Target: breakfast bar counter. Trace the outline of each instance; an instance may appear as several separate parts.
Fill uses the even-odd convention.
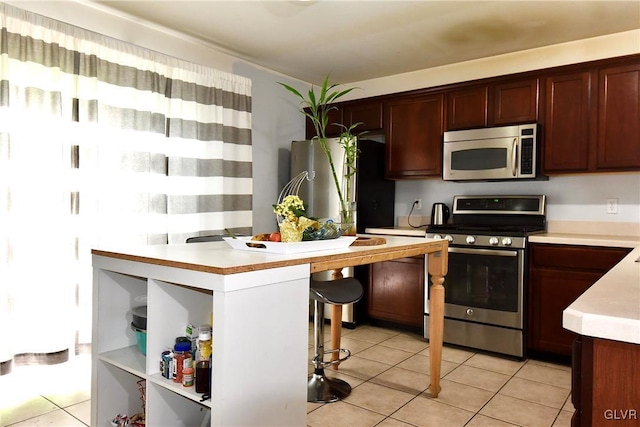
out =
[[[640,379],[640,246],[632,251],[585,292],[563,312],[563,327],[579,334],[572,345],[572,401],[575,411],[572,420],[572,426],[638,426],[640,419],[640,390],[638,386]]]
[[[444,277],[447,272],[447,241],[386,235],[385,244],[289,254],[263,253],[233,249],[225,242],[146,246],[134,248],[93,250],[94,290],[92,381],[92,425],[102,425],[117,414],[139,412],[141,393],[145,393],[144,408],[147,425],[200,425],[223,426],[306,425],[309,278],[312,273],[425,254],[429,255],[429,272],[432,276],[432,318],[441,320],[430,322],[431,382],[429,389],[434,398],[439,392],[444,302]],[[183,335],[188,322],[195,325],[206,323],[213,316],[213,345],[211,398],[202,400],[193,390],[162,376],[158,366],[162,352],[173,344],[175,337]],[[136,349],[136,339],[129,325],[128,312],[143,299],[148,305],[146,355]]]
[[[640,344],[640,245],[628,255],[583,294],[572,304],[563,311],[563,327],[581,335],[636,344]]]

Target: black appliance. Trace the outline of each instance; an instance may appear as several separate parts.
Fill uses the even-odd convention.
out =
[[[524,301],[526,277],[526,264],[528,236],[546,230],[546,198],[542,195],[530,196],[454,196],[452,220],[450,224],[427,226],[427,237],[448,239],[449,243],[449,267],[445,282],[445,313],[444,342],[524,358],[525,334]],[[425,337],[428,338],[429,311],[428,294],[425,303]]]

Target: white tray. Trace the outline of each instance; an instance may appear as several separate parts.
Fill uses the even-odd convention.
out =
[[[348,247],[356,240],[357,236],[342,236],[336,239],[324,240],[306,241],[290,243],[265,241],[252,241],[250,236],[240,237],[235,239],[230,237],[223,238],[232,248],[240,250],[266,253],[291,254],[337,249],[342,249]]]

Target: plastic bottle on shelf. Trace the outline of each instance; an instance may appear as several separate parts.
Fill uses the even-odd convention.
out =
[[[184,387],[190,387],[194,385],[194,369],[190,367],[188,367],[183,369],[183,378],[182,383]]]
[[[191,344],[188,340],[186,341],[179,341],[175,343],[174,350],[173,381],[175,382],[182,383],[183,379],[183,370],[186,368],[192,368],[192,361]]]
[[[198,343],[198,347],[196,353],[196,361],[195,384],[197,393],[210,393],[211,373],[212,339],[211,341],[211,325],[202,325],[199,330]]]

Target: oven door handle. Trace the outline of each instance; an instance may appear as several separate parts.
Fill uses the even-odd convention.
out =
[[[503,250],[481,249],[477,248],[471,249],[452,247],[449,247],[448,253],[456,253],[474,255],[488,255],[493,256],[514,257],[518,256],[518,251],[514,250]]]

